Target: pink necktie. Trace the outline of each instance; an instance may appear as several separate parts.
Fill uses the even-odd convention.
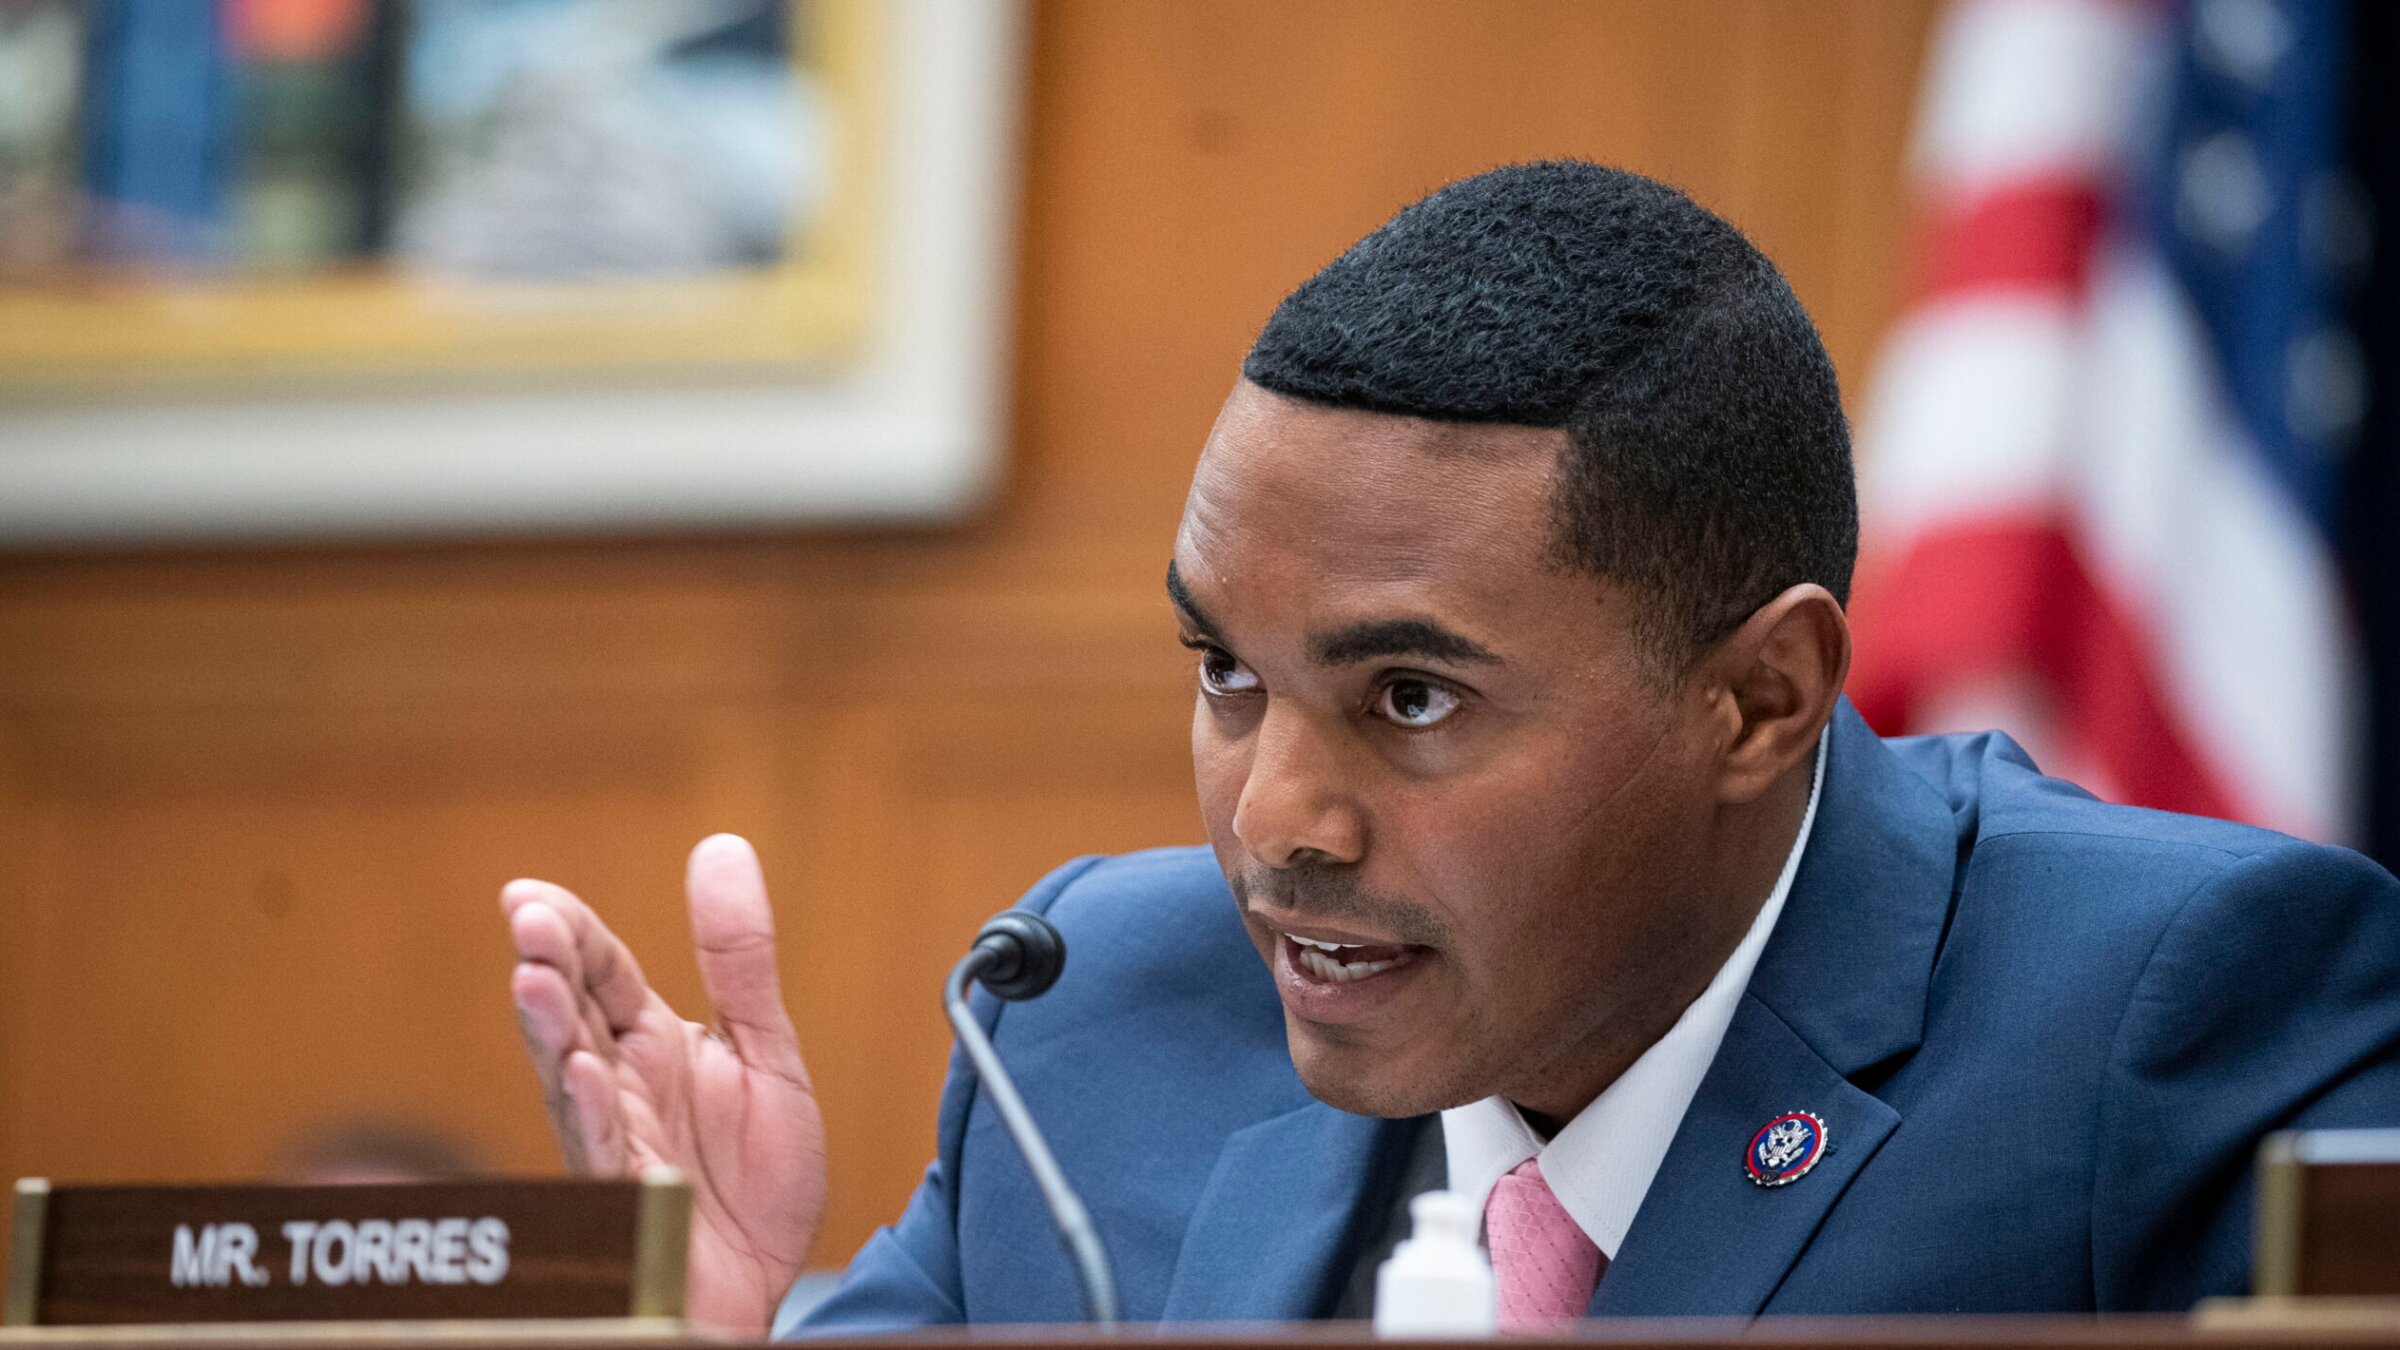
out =
[[[1533,1158],[1525,1160],[1496,1183],[1486,1203],[1485,1230],[1495,1279],[1499,1330],[1510,1332],[1546,1332],[1584,1316],[1606,1262],[1596,1244],[1583,1232],[1554,1195]]]

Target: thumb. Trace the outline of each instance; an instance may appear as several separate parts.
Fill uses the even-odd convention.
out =
[[[688,860],[686,886],[698,964],[703,987],[736,1054],[746,1064],[807,1087],[796,1034],[781,996],[771,910],[759,861],[749,842],[736,835],[718,833],[699,842]]]

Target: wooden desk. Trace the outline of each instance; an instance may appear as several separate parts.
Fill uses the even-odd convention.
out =
[[[884,1338],[836,1338],[804,1342],[816,1350],[886,1350],[909,1345],[978,1350],[1082,1350],[1102,1343],[1135,1342],[1146,1350],[1467,1350],[1585,1346],[1641,1350],[2269,1350],[2322,1345],[2357,1350],[2400,1350],[2400,1303],[2348,1305],[2323,1318],[2277,1320],[2246,1309],[2235,1315],[2068,1318],[1620,1319],[1589,1323],[1571,1338],[1508,1337],[1495,1342],[1376,1342],[1359,1323],[1257,1326],[1133,1328],[1112,1336],[1077,1327],[948,1329]],[[430,1350],[567,1350],[579,1346],[620,1350],[630,1342],[670,1350],[725,1350],[740,1343],[630,1322],[603,1333],[589,1323],[490,1323],[163,1327],[31,1328],[0,1332],[0,1348],[31,1350],[45,1345],[87,1350],[155,1350],[164,1345],[196,1345],[212,1350],[360,1350],[364,1347],[426,1347]]]

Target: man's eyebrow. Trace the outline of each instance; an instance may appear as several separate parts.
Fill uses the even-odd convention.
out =
[[[1365,621],[1311,639],[1311,660],[1320,665],[1335,666],[1382,658],[1413,657],[1454,664],[1497,664],[1501,658],[1490,649],[1431,620],[1409,618]]]
[[[1496,664],[1502,659],[1489,648],[1430,619],[1405,618],[1363,621],[1315,638],[1310,643],[1312,661],[1319,665],[1336,666],[1383,658],[1412,657],[1453,664]],[[1165,585],[1170,599],[1192,626],[1204,633],[1214,634],[1218,629],[1193,599],[1172,558],[1166,568]]]
[[[1205,633],[1213,633],[1217,631],[1216,627],[1194,601],[1181,577],[1174,561],[1170,559],[1166,572],[1165,584],[1170,600],[1193,626]]]

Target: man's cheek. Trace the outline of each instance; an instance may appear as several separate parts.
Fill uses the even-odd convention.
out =
[[[1194,726],[1193,759],[1196,795],[1205,828],[1218,848],[1221,862],[1227,849],[1237,843],[1231,825],[1239,804],[1246,767],[1237,751],[1222,744],[1204,715]]]

